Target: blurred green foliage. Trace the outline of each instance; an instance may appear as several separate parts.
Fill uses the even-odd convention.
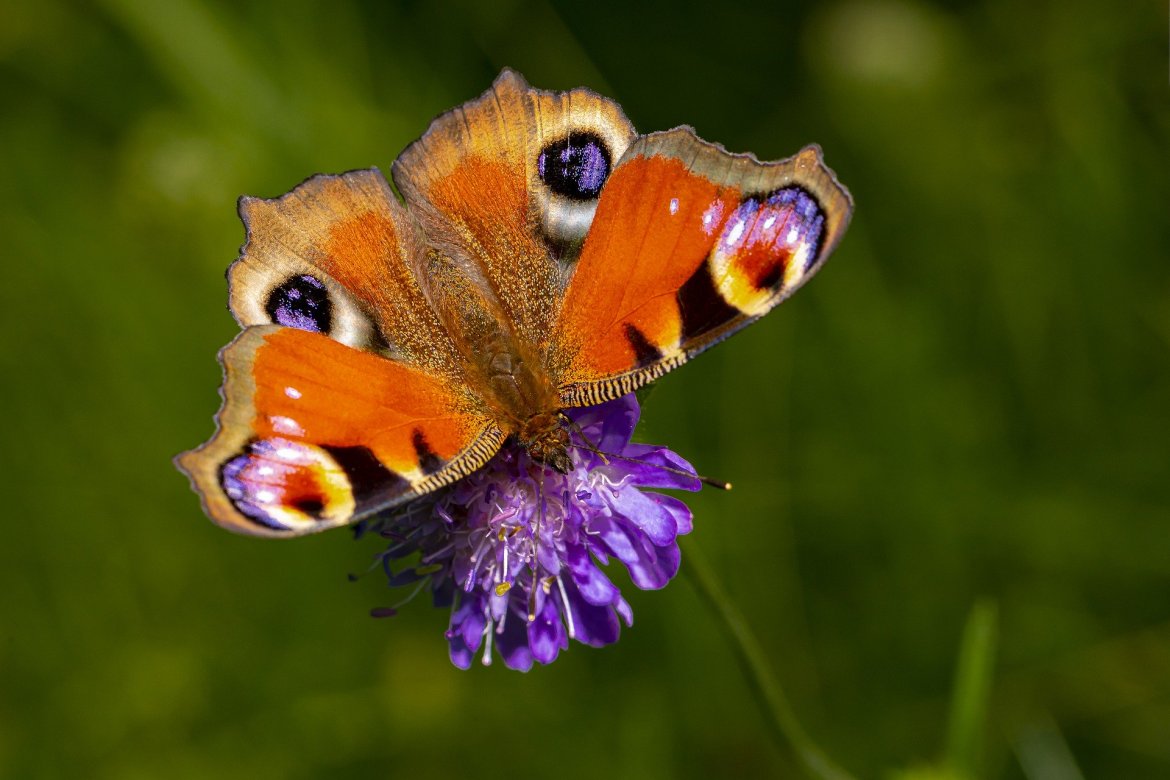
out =
[[[574,648],[553,665],[522,676],[498,667],[458,672],[445,659],[445,615],[418,601],[390,622],[365,618],[366,609],[394,600],[375,575],[349,585],[344,573],[364,568],[378,545],[333,533],[289,543],[255,542],[213,528],[168,459],[209,436],[220,376],[213,354],[234,335],[222,275],[243,236],[233,205],[238,194],[277,196],[310,174],[389,164],[434,115],[480,93],[505,64],[546,89],[588,85],[617,99],[643,132],[692,123],[704,137],[775,159],[815,140],[857,199],[856,218],[834,260],[812,285],[765,321],[662,381],[644,414],[643,438],[668,444],[737,489],[694,497],[694,537],[751,623],[806,728],[835,760],[863,777],[1170,777],[1170,108],[1164,3],[873,0],[790,4],[477,1],[431,4],[106,0],[96,3],[8,0],[0,4],[0,255],[2,469],[7,506],[0,569],[0,775],[13,778],[630,777],[793,776],[792,759],[775,746],[718,626],[687,583],[632,596],[638,622],[613,649]]]

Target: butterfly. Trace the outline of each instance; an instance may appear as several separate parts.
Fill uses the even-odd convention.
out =
[[[247,240],[228,274],[230,311],[244,330],[221,352],[224,380],[216,433],[207,443],[176,458],[213,521],[233,531],[268,537],[296,536],[346,525],[433,492],[484,466],[510,437],[538,463],[564,472],[571,467],[567,410],[626,396],[767,313],[813,276],[838,243],[853,211],[851,198],[813,145],[780,162],[762,162],[701,140],[689,126],[639,136],[616,103],[584,88],[560,93],[532,89],[519,74],[505,69],[482,96],[440,116],[394,161],[391,173],[402,202],[377,168],[311,177],[278,199],[240,198]]]

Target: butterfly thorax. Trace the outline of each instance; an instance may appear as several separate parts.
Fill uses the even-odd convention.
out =
[[[524,349],[515,343],[489,350],[483,357],[489,386],[491,390],[491,400],[500,428],[515,436],[517,441],[538,462],[543,463],[565,473],[572,467],[568,453],[569,435],[562,421],[560,396],[548,375],[539,362],[526,356]]]

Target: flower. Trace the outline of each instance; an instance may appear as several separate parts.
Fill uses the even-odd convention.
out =
[[[632,626],[632,608],[602,569],[612,557],[625,566],[633,583],[642,590],[663,588],[678,571],[680,560],[677,536],[691,531],[693,516],[682,500],[642,489],[667,488],[695,491],[702,485],[689,463],[666,448],[630,443],[640,410],[633,394],[598,406],[569,410],[572,468],[564,474],[535,462],[523,448],[509,441],[486,466],[430,498],[370,526],[394,541],[381,558],[391,586],[417,582],[416,593],[429,584],[437,606],[452,607],[447,635],[452,663],[467,669],[481,648],[484,665],[498,653],[509,668],[526,671],[536,662],[550,664],[572,639],[597,648],[617,641],[622,621]],[[418,552],[418,563],[396,572],[397,561]],[[393,614],[393,609],[382,609],[376,615]]]

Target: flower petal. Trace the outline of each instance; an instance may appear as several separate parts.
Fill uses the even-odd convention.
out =
[[[628,602],[623,598],[619,598],[618,602],[615,607],[616,612],[621,617],[628,627],[633,626],[633,614],[632,609]]]
[[[625,564],[635,585],[643,590],[654,590],[665,586],[678,570],[679,552],[676,544],[655,547],[640,529],[619,521],[612,521],[604,524],[600,529],[600,537],[612,554]]]
[[[632,460],[625,462],[637,485],[641,487],[678,489],[697,492],[702,486],[691,464],[667,448],[640,444],[629,444],[622,454]],[[678,470],[687,474],[677,474]]]
[[[620,515],[642,530],[654,544],[660,546],[672,543],[677,535],[678,529],[676,521],[670,510],[654,499],[659,497],[633,489],[628,489],[616,493],[609,502],[615,513]]]
[[[585,601],[594,605],[611,605],[620,591],[598,567],[587,550],[579,545],[566,546],[566,564],[574,583]]]
[[[570,410],[569,414],[583,431],[589,441],[580,443],[592,446],[604,453],[621,453],[628,444],[639,419],[640,411],[636,400],[632,394],[621,398],[609,401],[594,407]],[[581,433],[574,433],[575,438],[580,441]]]
[[[533,657],[542,664],[551,663],[557,656],[560,650],[568,648],[568,637],[562,622],[554,599],[548,598],[534,620],[527,624],[527,638]]]
[[[620,634],[620,624],[613,608],[606,606],[599,606],[588,603],[576,589],[572,583],[566,583],[566,593],[574,628],[575,638],[582,643],[595,647],[601,647],[616,642]]]
[[[504,631],[496,635],[496,644],[506,666],[511,669],[525,672],[532,668],[534,657],[528,643],[527,618],[514,609],[509,612],[504,623]]]
[[[446,636],[449,641],[449,652],[452,663],[463,670],[469,668],[482,641],[484,628],[486,623],[482,601],[478,595],[460,595],[459,604],[452,612],[449,627]]]
[[[655,493],[646,494],[658,504],[661,508],[670,513],[674,520],[678,535],[684,535],[690,533],[693,529],[692,519],[693,515],[686,503],[672,496],[668,496]]]

